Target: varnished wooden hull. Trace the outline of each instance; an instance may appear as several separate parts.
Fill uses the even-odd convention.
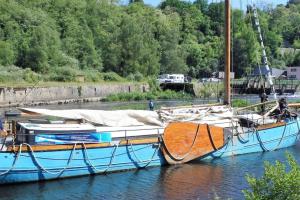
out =
[[[205,124],[199,124],[187,122],[182,123],[180,122],[176,122],[168,125],[164,131],[162,151],[166,160],[170,164],[182,164],[206,155],[221,148],[225,144],[224,137],[224,129],[222,128]]]

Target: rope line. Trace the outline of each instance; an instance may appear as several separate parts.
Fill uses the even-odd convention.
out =
[[[212,146],[215,151],[218,150],[215,145],[211,134],[210,129],[208,124],[206,124],[207,126],[207,131],[209,138],[210,141]]]
[[[93,170],[97,172],[98,173],[103,173],[107,172],[107,171],[111,166],[115,157],[115,154],[119,146],[120,142],[118,144],[114,145],[115,147],[113,151],[113,153],[110,160],[109,164],[108,164],[106,169],[102,170],[97,169],[94,164],[90,161],[87,151],[87,149],[85,143],[82,143],[84,148],[84,153],[87,159],[89,166],[93,168]]]
[[[146,160],[144,161],[139,159],[135,152],[135,151],[131,142],[130,143],[131,150],[134,156],[139,163],[145,163],[145,162],[147,163],[143,166],[139,168],[144,168],[148,166],[153,160],[155,155],[160,147],[160,143],[159,142],[151,158],[149,159],[151,160]]]
[[[37,166],[39,168],[44,172],[54,175],[59,175],[63,173],[69,166],[71,162],[73,159],[74,152],[78,143],[75,143],[71,152],[66,166],[59,171],[57,172],[52,172],[55,170],[50,170],[43,166],[39,161],[32,148],[30,144],[26,143],[22,143],[19,147],[18,151],[15,156],[15,158],[11,167],[7,170],[1,173],[0,172],[0,176],[8,174],[8,173],[14,169],[17,162],[22,153],[22,147],[26,145],[29,149],[33,159]],[[114,149],[111,157],[106,169],[102,170],[97,169],[97,168],[91,161],[89,157],[85,143],[81,143],[83,147],[84,151],[85,158],[82,160],[86,160],[91,168],[96,172],[99,173],[103,173],[108,171],[111,167],[115,158],[117,150],[119,146],[120,142],[118,144],[114,145]],[[160,143],[159,143],[150,159],[151,160],[143,160],[145,161],[140,160],[136,154],[134,149],[132,143],[130,143],[132,153],[138,161],[139,163],[143,163],[147,162],[142,168],[146,167],[153,161],[155,156],[157,152],[160,147]]]
[[[233,137],[229,137],[228,136],[227,141],[219,150],[217,150],[213,152],[212,153],[211,155],[214,159],[222,157],[223,155],[226,151],[228,147],[229,142],[232,141]],[[217,156],[214,155],[214,153],[218,153],[220,149],[221,150],[224,148],[225,146],[225,148],[221,154]]]
[[[10,168],[4,172],[0,173],[0,176],[8,174],[11,170],[13,170],[20,156],[21,152],[21,148],[19,148],[19,150],[17,154],[15,156],[14,162],[13,163],[11,167],[12,168]]]
[[[173,155],[171,153],[166,145],[165,141],[164,143],[164,139],[162,136],[162,140],[164,144],[164,146],[165,148],[168,153],[168,154],[173,160],[177,161],[181,161],[185,159],[190,153],[195,143],[196,139],[198,135],[200,124],[198,124],[197,127],[196,131],[192,144],[186,154],[181,157],[176,157]]]
[[[300,129],[298,117],[296,118],[298,131],[296,138],[295,139],[295,143],[298,139],[298,137],[300,133]]]
[[[45,172],[50,174],[55,175],[61,174],[68,168],[70,164],[73,159],[73,155],[77,145],[77,144],[76,142],[73,146],[73,148],[70,154],[67,164],[64,168],[57,172],[52,172],[44,167],[44,166],[41,165],[37,159],[33,150],[30,144],[26,143],[22,143],[19,148],[22,149],[22,146],[25,145],[29,147],[30,151],[32,154],[34,160],[40,169]]]
[[[263,142],[259,134],[259,132],[255,127],[254,130],[255,132],[258,140],[262,149],[264,150],[262,151],[273,151],[277,149],[278,149],[278,148],[280,145],[285,135],[287,124],[287,122],[284,127],[283,133],[281,137],[279,142],[278,143],[275,148],[271,149],[267,149],[263,143]]]

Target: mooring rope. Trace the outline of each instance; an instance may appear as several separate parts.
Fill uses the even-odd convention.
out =
[[[207,127],[207,131],[209,138],[210,142],[212,146],[215,151],[218,150],[215,145],[211,134],[209,125],[207,124],[206,123]]]
[[[158,141],[157,146],[153,154],[150,159],[151,160],[144,160],[144,161],[139,159],[135,152],[135,151],[131,142],[130,143],[131,150],[134,156],[138,162],[139,163],[143,163],[147,162],[146,163],[145,165],[141,167],[140,165],[139,168],[144,168],[148,166],[154,159],[155,156],[157,152],[160,147],[160,143]]]
[[[76,142],[73,146],[73,148],[71,152],[66,166],[58,172],[51,172],[48,168],[47,170],[44,166],[43,167],[37,159],[33,150],[30,144],[26,143],[22,143],[19,148],[22,149],[23,144],[24,145],[28,146],[32,154],[34,160],[40,169],[45,172],[50,174],[55,175],[61,174],[68,168],[70,164],[73,159],[73,155],[75,150],[76,150],[77,143]]]
[[[197,127],[196,131],[192,144],[186,154],[181,157],[176,157],[173,155],[171,153],[167,147],[164,141],[164,139],[162,136],[162,140],[164,144],[164,147],[168,153],[168,154],[173,160],[177,161],[181,161],[185,159],[190,153],[195,143],[196,139],[198,135],[200,124],[198,124]]]
[[[297,116],[296,118],[298,131],[297,135],[295,139],[295,143],[298,139],[298,137],[300,133],[300,128],[298,118]]]
[[[255,132],[258,140],[262,149],[264,150],[262,151],[273,151],[277,149],[281,143],[285,135],[287,124],[286,122],[285,124],[282,136],[281,136],[280,140],[276,146],[275,148],[271,149],[267,149],[263,143],[263,140],[262,142],[261,138],[259,134],[259,132],[255,127],[254,130]]]
[[[102,170],[98,169],[97,168],[91,161],[89,158],[87,151],[87,149],[85,143],[82,143],[84,148],[84,153],[90,167],[92,167],[94,171],[96,171],[98,173],[103,173],[107,172],[107,170],[111,167],[115,157],[116,152],[119,146],[120,142],[114,145],[115,147],[112,154],[110,161],[107,166],[106,169]]]
[[[236,126],[234,126],[233,118],[231,118],[232,132],[232,134],[234,130],[236,131],[236,135],[237,135],[239,141],[244,144],[249,142],[250,140],[251,139],[246,140],[240,135],[245,134],[245,132],[242,126],[241,125],[242,132],[241,134],[238,130],[238,127]],[[249,138],[249,134],[248,132],[248,136]]]
[[[9,134],[7,134],[4,139],[2,143],[2,145],[0,151],[2,151],[7,139],[8,135]]]
[[[19,150],[17,154],[16,153],[14,161],[12,165],[9,169],[4,172],[0,173],[0,176],[8,174],[11,170],[13,170],[20,156],[21,152],[21,148],[19,148]]]
[[[223,156],[223,155],[226,151],[228,147],[229,142],[232,141],[233,135],[232,137],[228,137],[227,140],[227,142],[219,149],[211,153],[211,155],[215,160],[215,158],[219,158]],[[213,154],[218,152],[218,151],[223,149],[224,148],[225,148],[221,154],[217,156],[213,155]]]

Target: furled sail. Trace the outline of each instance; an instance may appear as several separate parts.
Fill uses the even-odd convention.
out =
[[[33,114],[37,114],[49,116],[53,116],[68,119],[83,119],[92,123],[107,126],[130,126],[149,125],[153,125],[162,126],[162,122],[160,121],[159,116],[156,111],[136,110],[119,110],[115,111],[93,110],[80,109],[62,110],[36,109],[28,108],[19,108],[23,112]]]

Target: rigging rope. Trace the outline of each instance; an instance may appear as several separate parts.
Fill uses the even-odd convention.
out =
[[[158,144],[150,160],[147,161],[146,159],[146,161],[140,160],[136,154],[134,148],[133,150],[133,146],[131,142],[130,143],[131,150],[134,156],[139,163],[143,163],[147,162],[146,163],[145,165],[141,167],[140,165],[139,168],[144,168],[146,167],[153,161],[154,157],[155,156],[157,152],[160,147],[160,142],[158,142]]]
[[[41,164],[38,160],[30,144],[26,143],[22,143],[21,145],[20,143],[19,149],[16,155],[12,165],[9,169],[1,173],[0,172],[0,176],[8,174],[10,171],[14,169],[16,164],[19,159],[19,158],[22,153],[22,149],[23,145],[27,146],[29,149],[34,161],[41,170],[47,173],[54,175],[62,174],[69,166],[71,162],[73,159],[74,152],[78,143],[75,143],[72,150],[68,160],[67,164],[64,168],[59,171],[55,173],[41,165]],[[106,169],[102,170],[97,169],[97,168],[91,161],[87,152],[87,149],[85,143],[81,143],[84,149],[85,160],[86,159],[90,167],[92,167],[95,172],[99,173],[103,173],[107,171],[112,165],[117,150],[119,146],[120,142],[116,144],[111,157],[109,164],[108,164]],[[157,152],[160,147],[160,143],[159,142],[150,160],[145,161],[141,161],[137,156],[133,147],[132,143],[130,143],[131,149],[135,157],[138,161],[138,162],[143,163],[147,162],[144,166],[139,168],[143,168],[147,166],[153,161],[155,156]]]
[[[275,148],[271,149],[267,149],[264,144],[259,134],[259,132],[254,126],[254,130],[256,134],[256,135],[261,147],[263,150],[264,151],[273,151],[277,150],[281,143],[285,135],[287,124],[286,122],[285,124],[282,136],[281,136],[280,140],[276,146]]]
[[[22,146],[25,145],[29,147],[30,151],[31,152],[34,159],[34,160],[40,169],[45,172],[50,174],[55,175],[61,174],[68,168],[70,164],[73,159],[73,155],[77,145],[77,144],[76,142],[73,146],[73,148],[70,154],[67,164],[64,168],[59,171],[54,173],[42,166],[37,159],[33,150],[30,144],[26,143],[22,143],[19,148],[22,149]]]
[[[114,143],[115,149],[114,147],[113,153],[110,160],[109,164],[108,164],[106,169],[102,170],[97,169],[94,164],[90,161],[87,151],[87,149],[85,143],[82,143],[84,148],[84,153],[87,159],[89,166],[93,168],[93,170],[97,172],[98,173],[103,173],[107,172],[107,171],[111,166],[115,157],[115,154],[119,146],[120,142],[119,143],[115,145]]]
[[[0,172],[0,176],[8,174],[11,170],[13,170],[20,156],[21,152],[21,148],[19,148],[19,150],[17,154],[16,153],[15,158],[11,167],[7,170],[1,173]]]
[[[174,160],[177,161],[181,161],[185,159],[190,153],[194,145],[198,135],[200,124],[198,124],[197,127],[196,131],[192,144],[187,152],[186,154],[185,152],[185,155],[181,157],[176,157],[173,155],[171,153],[167,147],[164,141],[164,139],[162,136],[162,140],[164,144],[165,145],[163,145],[166,150],[167,151],[169,156]]]
[[[259,18],[256,6],[253,2],[253,0],[252,1],[252,8],[255,20],[254,19],[255,23],[259,37],[260,41],[260,43],[262,50],[263,64],[267,72],[266,76],[269,84],[270,84],[271,90],[272,91],[274,95],[274,99],[277,99],[277,97],[274,85],[272,79],[271,71],[268,64],[268,59],[267,57],[265,48],[262,36],[262,34],[259,19]]]

